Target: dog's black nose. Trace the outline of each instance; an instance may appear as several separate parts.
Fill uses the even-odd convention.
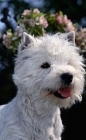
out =
[[[73,79],[73,75],[70,73],[63,73],[61,76],[61,78],[64,83],[65,84],[69,85],[72,81]]]

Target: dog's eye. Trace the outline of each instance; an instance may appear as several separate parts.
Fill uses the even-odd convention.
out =
[[[45,68],[45,69],[50,67],[50,64],[46,62],[47,63],[43,63],[41,66],[41,68]]]

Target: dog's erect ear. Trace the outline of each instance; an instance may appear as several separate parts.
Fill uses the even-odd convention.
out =
[[[72,31],[66,34],[68,35],[66,36],[69,42],[73,43],[75,46],[75,33],[76,32]]]
[[[30,35],[25,32],[23,32],[23,33],[20,45],[19,46],[19,52],[25,49],[30,47],[31,45],[31,43],[32,45],[34,41],[34,37]]]
[[[22,38],[23,42],[26,47],[30,45],[28,44],[31,44],[34,40],[34,39],[31,35],[26,33],[27,32],[23,32],[23,37]]]

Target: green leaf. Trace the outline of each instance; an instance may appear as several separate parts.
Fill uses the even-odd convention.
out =
[[[62,16],[63,16],[63,12],[61,11],[59,11],[59,15]]]

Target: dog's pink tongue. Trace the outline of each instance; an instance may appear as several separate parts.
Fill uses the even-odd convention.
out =
[[[69,87],[63,87],[65,88],[61,88],[60,87],[59,92],[61,95],[62,96],[66,98],[71,96],[71,91]]]

